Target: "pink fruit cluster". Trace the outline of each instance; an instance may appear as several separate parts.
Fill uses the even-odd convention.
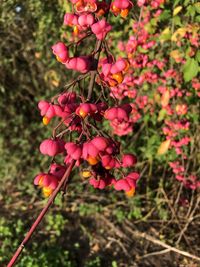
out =
[[[173,173],[174,173],[177,180],[183,184],[186,188],[194,190],[200,187],[200,181],[198,179],[197,175],[192,174],[187,177],[186,175],[185,177],[185,168],[180,161],[175,161],[173,162],[169,162],[169,164],[172,169]]]
[[[78,71],[82,74],[68,86],[68,90],[62,92],[49,101],[43,100],[37,104],[45,125],[58,123],[53,129],[51,138],[43,140],[40,145],[40,152],[44,155],[51,157],[53,162],[51,165],[48,173],[43,172],[37,175],[33,183],[41,187],[45,196],[51,195],[59,183],[68,166],[75,161],[75,166],[81,169],[81,178],[89,178],[89,183],[95,188],[103,189],[108,186],[118,190],[125,191],[129,197],[134,194],[139,174],[131,170],[135,165],[137,161],[136,156],[131,153],[127,154],[123,154],[119,143],[109,133],[102,130],[101,123],[105,120],[109,121],[114,130],[113,133],[120,135],[126,134],[132,131],[131,113],[133,109],[131,105],[127,104],[117,104],[113,107],[106,104],[102,99],[103,90],[96,100],[90,96],[85,96],[84,89],[81,93],[81,80],[87,79],[87,73],[91,71],[96,71],[94,85],[114,87],[122,83],[129,68],[129,61],[125,58],[115,59],[107,54],[105,59],[100,58],[100,53],[103,49],[105,38],[112,28],[108,21],[108,14],[110,11],[116,15],[120,15],[124,18],[127,16],[133,6],[132,1],[126,0],[120,1],[116,0],[112,2],[92,0],[71,0],[73,7],[73,12],[64,14],[64,25],[73,29],[72,37],[67,41],[72,40],[71,44],[61,40],[52,46],[52,50],[58,61],[62,63],[67,69]],[[89,55],[81,55],[79,47],[86,38],[96,39],[96,46],[99,47],[97,51],[93,50]],[[64,166],[56,163],[63,161]],[[73,89],[77,89],[76,93]]]
[[[136,186],[136,182],[139,178],[139,174],[135,172],[127,174],[125,177],[124,173],[122,178],[116,179],[114,173],[119,171],[122,167],[123,173],[127,169],[134,167],[138,159],[132,154],[123,154],[120,160],[120,149],[119,144],[110,138],[108,138],[101,136],[96,136],[91,140],[78,144],[71,142],[65,142],[61,139],[53,140],[48,139],[43,141],[40,146],[40,152],[45,155],[55,157],[59,154],[62,153],[64,157],[64,163],[68,166],[74,159],[76,162],[76,166],[83,164],[85,169],[87,167],[89,174],[86,178],[90,178],[89,183],[96,188],[103,189],[107,186],[113,186],[117,190],[122,190],[127,192],[128,196],[132,196],[134,194]],[[41,173],[37,175],[34,181],[35,184],[43,188],[43,192],[45,196],[49,196],[57,186],[66,168],[55,163],[51,165],[49,173]]]
[[[72,126],[80,126],[80,118],[84,118],[89,117],[93,118],[95,121],[100,121],[104,118],[109,121],[114,133],[120,136],[127,134],[132,131],[134,121],[131,117],[131,113],[133,109],[131,104],[126,104],[116,107],[108,108],[107,104],[103,102],[100,102],[96,104],[92,103],[78,103],[75,93],[65,93],[60,95],[59,95],[57,99],[58,103],[57,104],[53,104],[43,100],[39,102],[38,106],[40,110],[40,112],[43,117],[43,122],[46,126],[50,122],[53,117],[59,117],[63,119],[64,124],[69,125],[72,130]]]
[[[90,178],[89,183],[95,187],[102,189],[109,185],[114,187],[117,190],[123,190],[128,193],[129,196],[135,192],[136,182],[140,175],[135,173],[138,178],[132,179],[129,174],[125,175],[124,173],[122,178],[119,177],[119,170],[123,168],[123,174],[126,169],[133,168],[137,161],[136,157],[132,154],[121,154],[120,149],[120,144],[111,137],[105,137],[98,124],[104,119],[106,119],[120,128],[121,124],[128,123],[132,107],[128,104],[117,106],[112,108],[108,108],[107,104],[103,102],[93,103],[85,103],[81,102],[81,97],[79,99],[74,91],[66,93],[62,93],[54,98],[53,102],[43,101],[45,100],[40,101],[38,106],[43,117],[44,124],[47,125],[46,120],[50,121],[54,116],[61,120],[57,127],[64,125],[65,127],[64,133],[68,131],[71,132],[77,131],[80,135],[78,142],[68,142],[65,138],[65,134],[56,134],[56,130],[52,139],[45,139],[40,145],[40,151],[43,155],[47,155],[55,159],[60,154],[66,166],[68,166],[74,159],[76,162],[76,166],[79,167],[83,166],[88,168],[90,175],[86,178]],[[59,180],[54,177],[55,173],[51,173],[52,167],[49,174],[40,174],[35,179],[35,184],[43,187],[44,196],[50,195],[58,184]],[[119,187],[117,182],[121,180],[121,184],[128,183],[130,186]],[[85,136],[86,142],[80,139],[81,136]],[[129,182],[129,178],[134,181]],[[93,129],[96,133],[92,133]],[[114,175],[116,171],[117,176]]]
[[[119,1],[117,0],[110,4],[105,1],[87,0],[80,0],[76,1],[72,0],[72,3],[74,7],[74,12],[66,13],[64,17],[64,25],[68,26],[73,28],[73,37],[79,37],[84,38],[90,35],[94,34],[98,40],[102,40],[106,38],[107,33],[111,31],[112,27],[108,22],[106,18],[109,11],[111,11],[116,15],[121,14],[122,17],[126,17],[133,6],[132,1],[126,0]],[[67,45],[63,42],[59,42],[51,47],[58,61],[64,64],[69,69],[75,70],[84,73],[90,71],[93,65],[92,59],[90,56],[80,55],[75,57],[70,55],[69,47],[72,45]],[[102,18],[102,16],[106,16]],[[79,39],[78,45],[80,41]]]
[[[93,23],[94,25],[95,20],[94,15],[90,13],[83,14],[79,15],[78,14],[66,13],[64,17],[64,25],[72,26],[75,27],[80,30],[87,30]]]
[[[145,5],[149,5],[154,9],[156,9],[160,7],[160,5],[161,5],[166,1],[164,0],[152,0],[154,1],[150,0],[137,0],[137,3],[139,7],[141,7]]]
[[[109,13],[109,5],[103,2],[80,0],[82,1],[72,1],[75,7],[76,13],[66,13],[64,17],[64,25],[72,27],[73,29],[74,36],[82,36],[83,39],[88,35],[94,34],[98,40],[103,40],[111,29],[111,25],[110,25],[105,18],[99,19],[94,15],[103,15]],[[58,61],[65,65],[67,69],[78,71],[82,73],[86,73],[92,69],[94,64],[92,56],[78,55],[80,56],[70,56],[69,46],[65,45],[63,42],[59,42],[51,47]]]

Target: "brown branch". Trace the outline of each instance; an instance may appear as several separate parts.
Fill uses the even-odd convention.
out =
[[[127,231],[128,230],[134,237],[139,238],[143,238],[155,244],[165,248],[169,250],[170,251],[174,252],[181,255],[195,260],[199,262],[200,262],[200,257],[197,256],[185,251],[179,249],[175,247],[169,245],[157,239],[152,236],[145,233],[140,232],[136,230],[132,230],[129,226],[125,225]]]
[[[179,220],[173,207],[170,202],[170,200],[169,200],[167,195],[164,189],[162,187],[161,191],[163,194],[170,209],[172,213],[172,217],[173,215],[172,220],[174,216],[176,222],[178,226],[180,231],[181,231],[182,234],[183,232],[183,236],[188,246],[190,247],[190,243],[187,237],[184,233],[181,225]]]
[[[160,251],[158,251],[146,254],[143,256],[139,258],[142,259],[149,257],[154,256],[155,256],[163,254],[170,252],[170,249],[168,248],[165,249]]]
[[[185,251],[179,249],[175,247],[169,245],[163,242],[148,234],[140,232],[141,231],[136,230],[132,230],[131,227],[134,225],[127,220],[126,219],[124,224],[123,224],[125,228],[129,233],[130,234],[128,237],[123,230],[123,233],[115,224],[108,220],[107,219],[105,216],[96,214],[96,217],[104,221],[105,225],[106,224],[112,229],[114,233],[118,235],[119,237],[128,241],[130,240],[131,242],[131,235],[134,237],[135,238],[143,238],[155,244],[164,248],[166,249],[161,252],[153,252],[158,254],[165,253],[171,251],[181,255],[195,260],[199,262],[200,262],[200,257],[197,256]]]
[[[187,232],[188,227],[192,220],[191,221],[191,217],[192,219],[195,212],[199,206],[200,200],[200,196],[197,200],[196,204],[194,208],[190,214],[189,218],[188,218],[187,222],[181,232],[177,241],[176,240],[176,244],[179,244],[182,238],[183,237],[184,237],[186,230]]]
[[[88,93],[87,100],[88,102],[91,98],[93,91],[95,80],[97,74],[97,70],[93,70],[95,71],[91,71],[90,84],[89,82]],[[98,66],[99,57],[101,52],[102,41],[100,40],[96,42],[95,54],[94,58],[97,62],[96,65],[97,63],[96,69]]]
[[[92,71],[91,70],[90,84],[89,82],[88,93],[87,100],[88,102],[91,98],[93,91],[95,81],[97,73],[98,63],[101,51],[103,41],[102,40],[98,40],[96,43],[96,46],[94,52],[94,59],[96,59],[97,63],[96,62],[97,66],[96,64],[96,70]],[[109,7],[110,10],[111,0],[107,0],[106,2],[108,3]],[[105,17],[107,21],[107,19],[109,14],[109,12],[108,12]]]
[[[69,176],[75,163],[75,161],[72,161],[70,165],[69,165],[60,182],[58,186],[54,191],[48,201],[46,205],[42,210],[37,218],[31,227],[29,231],[26,235],[24,239],[18,248],[8,264],[7,267],[12,267],[16,262],[19,256],[23,250],[25,246],[40,223],[44,217],[46,213],[50,207],[53,203],[56,197],[64,183],[69,180]]]

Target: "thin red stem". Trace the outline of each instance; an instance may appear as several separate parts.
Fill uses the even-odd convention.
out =
[[[92,96],[94,86],[97,73],[98,73],[97,71],[99,59],[102,48],[102,45],[103,41],[101,40],[97,40],[96,42],[96,46],[94,52],[95,56],[94,54],[94,59],[98,60],[97,61],[97,66],[96,70],[92,71],[91,70],[90,82],[88,88],[87,102],[88,100],[89,102]],[[109,5],[109,10],[110,8],[111,0],[107,0],[107,2]],[[106,20],[107,20],[109,12],[106,15]]]
[[[8,264],[7,267],[12,267],[16,262],[19,256],[23,250],[25,246],[40,223],[44,217],[46,213],[50,207],[53,203],[55,199],[61,188],[66,181],[68,181],[70,173],[71,173],[73,166],[74,168],[75,161],[73,160],[68,167],[61,180],[58,186],[54,191],[48,201],[45,207],[44,207],[35,221],[32,225],[29,231],[26,235],[24,239],[18,248]]]
[[[91,71],[90,82],[88,88],[88,93],[87,100],[88,102],[91,98],[93,92],[93,88],[95,83],[96,73],[97,75],[97,70],[93,70],[95,71]],[[95,51],[96,53],[94,57],[94,59],[98,60],[97,61],[97,68],[98,66],[99,57],[101,52],[102,41],[100,40],[99,39],[96,43],[96,47]]]

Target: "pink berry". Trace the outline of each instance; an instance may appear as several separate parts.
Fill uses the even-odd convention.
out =
[[[40,152],[45,155],[52,156],[54,157],[55,156],[60,153],[64,152],[64,144],[65,144],[63,140],[59,139],[51,140],[53,139],[47,139],[43,141],[40,145]]]

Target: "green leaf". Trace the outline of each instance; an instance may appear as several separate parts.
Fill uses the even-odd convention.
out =
[[[174,25],[179,26],[181,27],[182,25],[180,16],[175,16],[174,19]]]
[[[196,16],[195,21],[196,22],[200,22],[200,15],[198,16]]]
[[[196,61],[200,62],[200,50],[198,50],[195,56]]]
[[[196,54],[195,58],[199,63],[200,61],[200,50],[198,50]]]
[[[147,49],[145,49],[139,46],[138,49],[139,52],[145,54],[149,52],[149,50]]]
[[[184,6],[187,6],[190,2],[192,0],[185,0],[184,2]]]
[[[179,4],[181,0],[176,0],[174,3],[174,7],[177,7],[175,6]]]
[[[193,58],[188,58],[184,66],[183,67],[184,80],[187,82],[188,82],[198,74],[199,68],[198,62]]]
[[[163,120],[164,120],[165,116],[166,116],[167,112],[165,109],[161,109],[158,115],[158,120],[157,118],[158,122],[159,122]]]
[[[193,6],[195,6],[196,12],[200,14],[200,3],[197,3]]]
[[[188,16],[192,16],[193,17],[194,16],[196,11],[195,6],[189,5],[187,8],[186,16],[187,15]]]
[[[159,18],[161,20],[159,21],[168,20],[171,18],[171,10],[164,10],[161,14]]]
[[[117,267],[118,266],[116,261],[112,261],[112,267]]]

